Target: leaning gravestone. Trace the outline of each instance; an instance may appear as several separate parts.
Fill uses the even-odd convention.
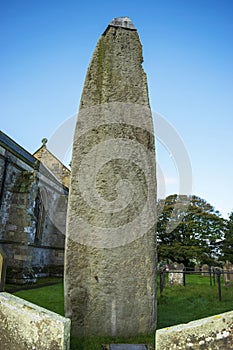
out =
[[[156,253],[155,230],[156,186],[154,141],[152,118],[149,103],[146,75],[142,67],[142,48],[137,31],[128,16],[112,20],[100,38],[88,69],[81,99],[73,146],[71,182],[68,209],[65,260],[65,304],[66,316],[72,319],[72,334],[77,335],[91,335],[126,336],[154,332],[156,324]]]
[[[184,271],[183,273],[184,267],[184,266],[181,262],[181,264],[175,262],[169,266],[168,283],[170,286],[175,285],[183,285],[183,277]]]
[[[0,292],[2,292],[4,291],[5,283],[6,272],[7,264],[7,259],[6,255],[3,250],[0,244]]]

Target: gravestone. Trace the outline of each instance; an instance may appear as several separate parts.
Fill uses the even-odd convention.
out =
[[[223,267],[223,274],[224,280],[226,284],[231,283],[233,280],[233,266],[231,262],[229,261],[227,261]]]
[[[170,265],[169,266],[168,282],[170,286],[175,285],[183,285],[183,274],[184,266],[181,262],[181,264],[174,262],[176,263],[174,263]]]
[[[195,273],[196,272],[200,272],[201,270],[201,268],[199,264],[196,264],[194,268]]]
[[[66,316],[72,319],[72,334],[86,336],[92,335],[125,336],[152,333],[156,328],[156,251],[155,232],[156,184],[154,138],[152,118],[149,103],[146,75],[142,67],[142,48],[137,31],[128,16],[113,20],[99,39],[87,72],[81,99],[73,146],[71,180],[68,208],[65,259],[65,306]]]
[[[3,250],[0,244],[0,292],[2,292],[4,291],[5,283],[6,272],[7,264],[7,259],[6,255]]]
[[[209,266],[207,264],[203,264],[205,265],[202,265],[201,269],[202,273],[202,276],[208,276],[209,274]]]

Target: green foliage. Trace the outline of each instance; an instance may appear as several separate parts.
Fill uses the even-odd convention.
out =
[[[196,196],[176,195],[172,195],[163,200],[159,200],[158,205],[158,222],[157,226],[158,236],[158,256],[159,260],[169,259],[172,261],[182,262],[188,267],[192,261],[196,261],[204,263],[211,263],[211,261],[217,259],[221,252],[221,245],[224,234],[225,224],[225,220],[221,218],[219,212],[215,211],[213,207],[203,199]]]
[[[224,260],[227,261],[227,260],[233,263],[233,211],[229,216],[229,218],[226,225],[225,235],[225,239],[224,239],[222,251],[223,252]]]

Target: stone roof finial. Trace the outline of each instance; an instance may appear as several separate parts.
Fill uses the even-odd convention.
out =
[[[47,138],[43,138],[42,141],[41,141],[43,146],[47,146],[46,145],[48,141],[48,139]]]

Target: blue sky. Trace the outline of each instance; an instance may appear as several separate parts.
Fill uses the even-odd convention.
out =
[[[114,1],[76,1],[10,0],[0,2],[0,38],[1,52],[0,59],[1,129],[30,152],[34,152],[41,144],[43,136],[49,139],[59,125],[77,112],[86,71],[97,41],[112,18],[120,16],[129,16],[138,30],[143,47],[144,65],[148,80],[151,108],[165,117],[173,126],[182,139],[191,161],[193,173],[193,192],[209,202],[226,217],[233,209],[233,192],[232,188],[233,168],[232,156],[233,142],[232,132],[233,128],[233,0],[185,0]],[[158,161],[167,179],[166,195],[178,191],[176,168],[164,147],[158,141],[157,146],[157,155]]]

